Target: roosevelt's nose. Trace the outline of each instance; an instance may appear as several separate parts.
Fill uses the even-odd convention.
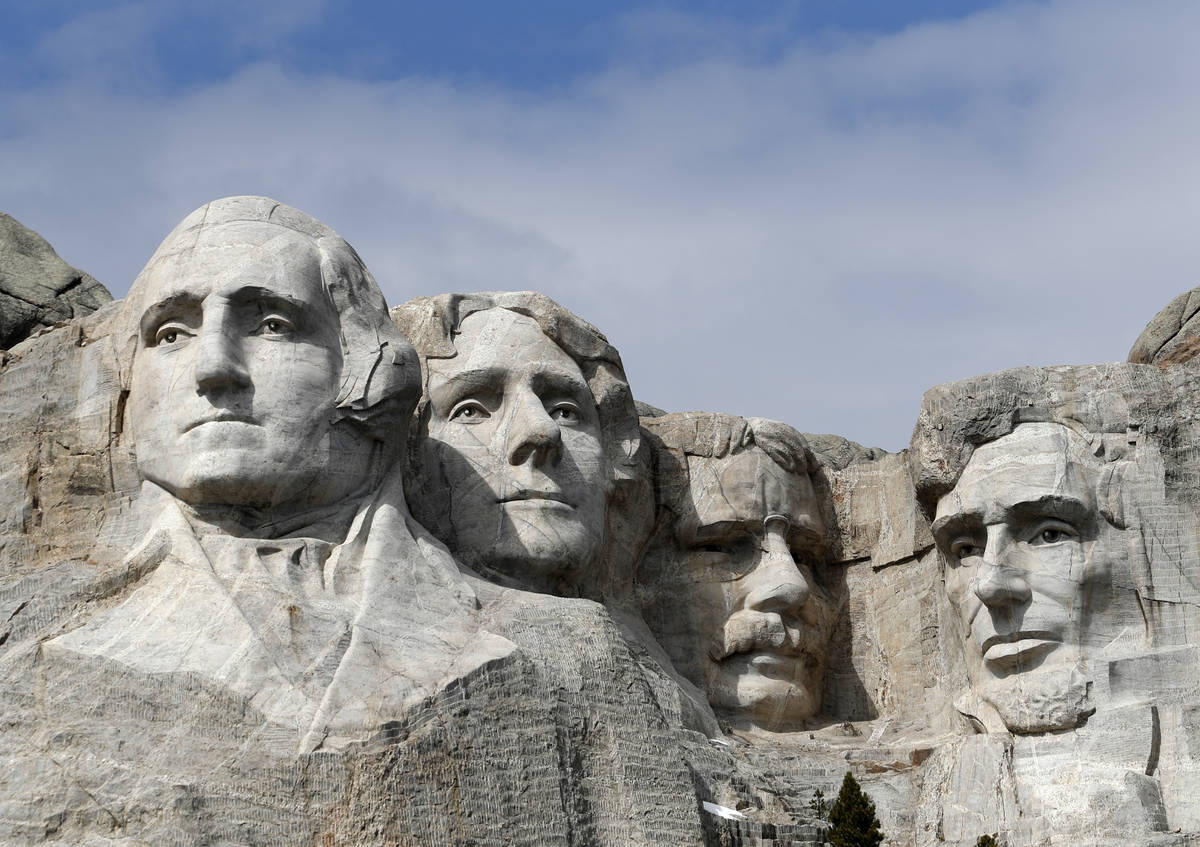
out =
[[[756,569],[746,577],[749,582],[745,603],[746,608],[767,612],[782,612],[803,608],[811,593],[811,586],[793,558],[786,536],[788,525],[786,520],[768,520],[764,532],[762,551]]]
[[[989,527],[987,540],[981,560],[976,569],[973,590],[981,602],[990,607],[1010,606],[1028,601],[1033,594],[1021,568],[1013,567],[1009,560],[1014,553],[1014,545],[1003,527]]]
[[[509,396],[510,418],[506,433],[507,443],[506,447],[509,464],[518,465],[531,461],[536,465],[556,463],[561,457],[561,432],[557,423],[551,418],[542,401],[532,390],[518,390]]]
[[[193,344],[194,359],[194,373],[198,392],[204,394],[249,386],[251,382],[241,346],[226,328],[219,326],[201,328]]]

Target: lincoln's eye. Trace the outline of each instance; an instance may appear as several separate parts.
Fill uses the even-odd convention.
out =
[[[175,343],[178,338],[178,333],[174,330],[168,330],[167,332],[163,333],[160,340],[165,343],[170,344]]]
[[[1054,545],[1076,539],[1080,536],[1075,528],[1060,519],[1048,519],[1039,522],[1032,530],[1030,538],[1030,543],[1035,546],[1048,545]]]

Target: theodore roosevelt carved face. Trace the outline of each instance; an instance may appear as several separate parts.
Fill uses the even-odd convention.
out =
[[[1113,570],[1124,554],[1123,534],[1102,515],[1096,499],[1101,463],[1090,454],[1082,436],[1056,423],[1026,423],[1005,436],[976,448],[953,490],[938,501],[933,534],[946,562],[945,584],[948,597],[961,622],[966,641],[968,675],[975,693],[994,706],[1012,731],[1039,731],[1074,727],[1087,708],[1078,669],[1088,647],[1102,648],[1107,638],[1103,621],[1112,599]]]
[[[782,424],[718,415],[688,414],[649,419],[644,424],[659,440],[660,543],[651,549],[641,573],[648,621],[678,669],[706,692],[711,704],[734,722],[772,730],[795,728],[820,710],[822,686],[834,616],[831,600],[815,576],[824,529],[809,472],[812,459],[800,434]]]
[[[187,232],[187,249],[170,249],[166,242],[143,274],[130,298],[138,310],[129,409],[139,473],[188,504],[294,511],[335,503],[364,486],[371,477],[372,441],[358,428],[334,423],[344,358],[339,316],[324,286],[316,239],[291,229],[262,221],[235,221]],[[379,313],[387,320],[381,299]]]

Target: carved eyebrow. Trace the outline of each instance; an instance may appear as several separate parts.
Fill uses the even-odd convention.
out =
[[[978,529],[983,523],[983,515],[978,512],[964,512],[949,515],[936,519],[931,526],[931,532],[939,546],[943,546],[948,542],[950,537],[962,532]]]
[[[504,369],[498,366],[464,370],[444,378],[434,385],[432,379],[429,390],[430,396],[439,405],[468,393],[482,389],[493,390],[489,387],[504,379]]]
[[[575,370],[553,364],[546,364],[544,369],[533,374],[531,381],[533,389],[539,393],[548,390],[567,391],[581,398],[593,399],[590,388],[579,373]]]
[[[1012,504],[1005,509],[1005,518],[1057,517],[1077,525],[1085,524],[1093,519],[1094,508],[1075,497],[1059,495],[1047,495],[1038,499]]]
[[[169,296],[151,305],[144,311],[139,323],[139,333],[142,338],[148,337],[157,327],[165,317],[189,308],[198,308],[200,301],[195,295],[185,292],[181,292]]]
[[[235,290],[229,297],[230,301],[238,305],[263,303],[269,307],[294,314],[307,315],[314,311],[314,306],[306,301],[259,286],[248,286]]]

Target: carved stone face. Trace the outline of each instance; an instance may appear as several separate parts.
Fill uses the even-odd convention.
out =
[[[1084,461],[1086,450],[1080,436],[1057,424],[1022,424],[1013,433],[976,449],[954,490],[939,500],[933,531],[946,562],[945,590],[965,629],[969,679],[977,693],[995,706],[1013,731],[1036,731],[1076,725],[1075,703],[1055,702],[1064,698],[1078,699],[1070,679],[1110,598],[1113,566],[1124,547],[1120,532],[1100,516],[1095,495],[1097,469]]]
[[[491,309],[466,316],[455,338],[456,357],[428,360],[429,422],[420,457],[424,476],[438,478],[448,503],[443,542],[466,561],[507,576],[534,590],[554,591],[595,562],[603,538],[609,482],[595,400],[576,362],[541,331],[534,319],[503,309]]]
[[[140,474],[193,505],[305,508],[334,502],[362,485],[369,475],[371,443],[346,428],[331,425],[342,363],[338,318],[322,287],[318,256],[313,242],[292,231],[268,224],[240,223],[205,229],[194,249],[169,256],[152,269],[139,294],[140,322],[132,375],[129,413]]]
[[[705,690],[711,703],[737,721],[768,729],[793,728],[819,711],[822,686],[833,623],[832,603],[813,577],[810,552],[822,529],[811,482],[807,476],[787,472],[756,447],[721,458],[687,456],[693,512],[678,521],[674,559],[661,572],[657,615],[665,648],[680,671]]]

